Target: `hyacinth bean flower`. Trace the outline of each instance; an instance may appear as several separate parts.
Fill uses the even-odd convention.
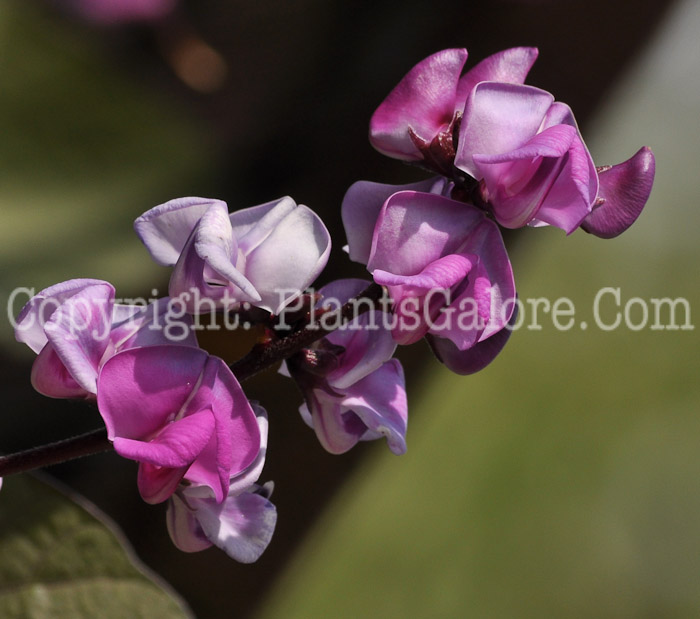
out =
[[[31,380],[35,389],[46,396],[58,398],[92,398],[96,392],[96,382],[99,370],[108,359],[119,351],[140,346],[175,344],[197,346],[189,317],[180,317],[176,322],[167,317],[170,299],[163,298],[147,306],[116,304],[114,287],[106,281],[90,279],[74,279],[51,286],[31,298],[21,311],[15,323],[15,335],[17,340],[25,343],[38,355],[32,367]]]
[[[241,473],[254,462],[260,451],[260,433],[256,417],[237,380],[223,361],[197,348],[182,346],[154,346],[126,350],[110,358],[101,369],[97,385],[97,403],[115,450],[122,456],[139,462],[138,485],[142,498],[151,504],[166,500],[175,490],[182,479],[210,487],[217,503],[222,502],[228,494],[231,477]]]
[[[239,562],[252,563],[258,559],[269,543],[273,534],[277,517],[276,508],[269,500],[273,487],[272,481],[261,486],[256,483],[264,464],[267,441],[267,419],[263,408],[255,404],[251,404],[257,416],[261,440],[260,449],[254,462],[242,472],[231,478],[227,495],[223,502],[217,503],[210,487],[187,482],[181,483],[168,501],[166,519],[169,534],[176,547],[186,552],[197,552],[215,545]]]
[[[471,91],[479,82],[488,81],[523,83],[537,56],[537,49],[520,47],[501,51],[485,59],[463,75],[462,71],[467,58],[467,49],[449,49],[438,52],[423,60],[410,70],[376,110],[370,121],[370,143],[380,152],[391,157],[407,161],[423,161],[438,172],[449,176],[454,155],[453,132],[463,112]]]
[[[647,147],[643,147],[631,158],[623,163],[598,169],[599,185],[598,195],[592,211],[583,221],[580,228],[601,238],[612,238],[622,233],[637,219],[648,199],[652,188],[655,172],[655,160],[652,151]]]
[[[298,205],[289,197],[231,213],[223,201],[192,197],[172,200],[148,211],[135,221],[135,230],[155,261],[162,265],[174,267],[169,286],[170,296],[182,299],[190,313],[210,310],[210,303],[201,304],[200,299],[211,300],[217,307],[232,309],[245,302],[275,313],[303,292],[325,267],[331,248],[330,235],[319,217],[306,206]]]
[[[489,364],[502,347],[484,343],[507,327],[515,308],[515,288],[511,266],[497,225],[476,207],[435,194],[412,191],[400,191],[391,195],[382,205],[376,222],[346,217],[345,211],[353,208],[351,201],[344,204],[344,219],[350,244],[350,255],[362,254],[369,234],[371,241],[367,267],[376,282],[387,287],[394,306],[392,337],[400,344],[412,344],[426,335],[441,361],[456,373],[471,373]],[[353,245],[361,242],[361,249],[356,252]],[[507,334],[501,334],[498,341],[507,339]]]
[[[481,182],[483,198],[491,205],[496,220],[506,228],[518,228],[530,223],[555,225],[569,233],[576,229],[591,211],[598,191],[598,176],[591,157],[581,138],[571,110],[564,103],[555,102],[551,93],[529,86],[486,82],[478,84],[472,92],[462,121],[455,165]]]
[[[406,449],[407,405],[403,370],[398,360],[391,359],[396,347],[390,332],[383,326],[384,313],[371,309],[329,334],[311,347],[288,359],[280,372],[294,378],[302,391],[306,402],[300,407],[300,413],[307,424],[314,429],[323,447],[331,453],[338,454],[346,452],[358,442],[386,437],[390,450],[396,454],[403,454]],[[343,279],[331,283],[318,290],[323,299],[318,304],[338,307],[362,291],[369,283],[356,279]]]

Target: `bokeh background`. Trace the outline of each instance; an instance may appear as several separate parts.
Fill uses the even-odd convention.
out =
[[[597,165],[621,162],[646,143],[657,155],[657,180],[649,204],[635,226],[617,240],[605,241],[577,232],[567,239],[559,230],[525,230],[507,237],[521,299],[570,297],[577,309],[575,328],[559,332],[545,313],[539,330],[520,328],[494,364],[475,377],[453,377],[420,344],[402,351],[411,405],[407,454],[397,459],[381,443],[362,445],[342,457],[326,455],[295,412],[301,398],[293,385],[271,371],[244,384],[246,392],[266,405],[272,425],[265,479],[274,479],[279,522],[271,547],[255,566],[240,566],[216,549],[189,556],[174,549],[166,535],[163,506],[146,506],[137,495],[134,464],[107,453],[49,470],[116,519],[143,561],[170,582],[199,617],[696,617],[700,615],[700,397],[697,329],[638,329],[601,330],[593,319],[593,299],[602,287],[619,287],[623,309],[629,299],[686,298],[695,324],[700,306],[698,263],[700,130],[700,5],[694,0],[543,0],[330,2],[323,0],[183,1],[153,20],[114,22],[81,12],[79,1],[3,0],[0,17],[0,303],[16,314],[27,296],[11,297],[17,287],[41,288],[76,276],[108,279],[126,299],[166,291],[168,272],[152,263],[130,227],[135,216],[175,196],[194,195],[222,198],[235,210],[288,194],[320,213],[336,240],[330,263],[319,284],[339,276],[363,276],[363,269],[346,261],[339,206],[346,188],[357,179],[401,183],[422,178],[418,170],[381,157],[366,142],[369,115],[405,72],[420,59],[444,47],[468,47],[472,62],[507,46],[535,45],[541,54],[528,80],[571,105]],[[3,394],[0,450],[7,452],[99,427],[97,411],[82,403],[48,400],[31,391],[31,353],[15,342],[6,316],[0,323],[0,363]],[[202,342],[231,361],[244,352],[234,338],[219,336]],[[602,318],[612,323],[616,309],[607,296]],[[641,303],[632,303],[632,323],[641,324]]]

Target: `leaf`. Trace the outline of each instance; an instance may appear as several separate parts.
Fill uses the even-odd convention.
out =
[[[54,488],[30,476],[22,475],[4,480],[0,501],[0,613],[3,618],[37,619],[61,617],[109,619],[119,617],[177,618],[190,616],[182,601],[177,599],[140,566],[114,526],[93,506],[80,499],[81,506]]]

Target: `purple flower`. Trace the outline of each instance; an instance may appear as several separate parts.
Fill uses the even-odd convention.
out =
[[[342,207],[351,257],[364,261],[370,232],[371,238],[367,266],[375,281],[387,287],[393,303],[393,337],[400,344],[411,344],[426,336],[440,360],[457,373],[471,373],[485,367],[503,347],[510,331],[503,332],[512,318],[515,305],[515,290],[511,266],[498,227],[478,208],[432,193],[401,191],[391,194],[384,202],[372,228],[372,215],[376,210],[376,201],[393,190],[388,186],[365,183],[348,193]],[[435,190],[443,191],[448,185],[426,180]]]
[[[125,305],[115,304],[115,292],[113,286],[105,281],[88,279],[74,279],[51,286],[34,296],[24,307],[17,318],[15,330],[16,339],[27,344],[38,355],[33,365],[31,378],[34,388],[44,395],[57,398],[93,397],[96,392],[96,381],[100,367],[117,352],[139,346],[174,344],[197,346],[196,338],[191,330],[191,319],[180,317],[174,322],[167,318],[170,299],[164,298],[147,306]]]
[[[238,304],[247,303],[275,313],[300,294],[315,279],[325,266],[330,252],[330,235],[318,216],[305,206],[296,204],[291,198],[287,197],[275,201],[229,214],[225,202],[200,198],[185,198],[173,200],[149,210],[135,221],[135,230],[157,263],[174,267],[169,288],[170,296],[183,298],[189,312],[196,313],[202,310],[198,295],[220,307],[231,309]],[[207,300],[203,308],[211,309]]]
[[[401,454],[406,450],[405,436],[407,421],[407,406],[403,370],[398,360],[390,360],[396,347],[390,333],[383,325],[383,312],[371,310],[332,332],[314,345],[287,360],[282,372],[292,376],[301,388],[306,402],[300,408],[301,416],[315,431],[320,442],[327,451],[338,454],[348,451],[360,440],[373,440],[385,436],[392,453]],[[347,279],[335,281],[319,290],[323,297],[319,304],[339,306],[362,291],[369,283],[363,280]]]
[[[127,350],[116,355],[107,361],[99,374],[97,394],[98,407],[116,451],[122,456],[139,462],[138,486],[142,496],[148,503],[157,503],[169,498],[182,478],[212,489],[216,502],[222,502],[228,493],[230,478],[242,472],[254,462],[260,451],[260,434],[256,417],[237,380],[223,361],[197,348],[178,346],[153,346]]]
[[[237,561],[251,563],[257,560],[270,542],[276,523],[277,515],[275,506],[268,500],[273,488],[271,481],[261,486],[255,483],[259,477],[264,464],[267,441],[267,418],[263,408],[253,404],[260,432],[260,449],[256,458],[245,470],[230,479],[228,493],[223,502],[217,502],[213,493],[208,486],[185,482],[180,484],[168,501],[166,520],[171,539],[178,548],[186,552],[196,552],[216,545]]]
[[[446,49],[430,56],[413,67],[376,110],[370,122],[370,142],[380,152],[394,158],[409,161],[422,161],[449,177],[454,156],[453,134],[456,124],[463,113],[470,93],[479,81],[492,81],[523,83],[537,56],[537,49],[521,47],[499,52],[485,59],[460,77],[467,58],[467,49]]]
[[[598,178],[594,164],[581,138],[571,110],[564,103],[555,102],[551,93],[529,86],[486,82],[479,84],[473,90],[462,121],[455,165],[481,182],[483,198],[491,205],[496,220],[505,227],[516,228],[531,223],[547,223],[561,228],[569,233],[576,229],[590,212],[598,191]]]
[[[655,160],[652,151],[647,147],[643,147],[631,158],[623,163],[598,169],[599,185],[598,195],[592,211],[583,221],[581,228],[590,233],[602,238],[612,238],[622,233],[637,219],[648,199],[652,188],[655,172]]]

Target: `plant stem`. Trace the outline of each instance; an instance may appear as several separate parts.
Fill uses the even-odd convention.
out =
[[[377,301],[383,296],[383,288],[376,283],[372,283],[358,295],[333,312],[324,315],[322,324],[309,325],[283,338],[256,345],[247,355],[230,365],[232,371],[239,381],[243,381],[257,373],[279,362],[322,338],[350,320],[376,306]],[[328,328],[323,325],[333,325]],[[360,305],[357,301],[364,301]]]
[[[323,324],[307,325],[301,329],[285,337],[255,346],[247,355],[229,366],[240,382],[265,369],[270,367],[315,342],[353,318],[369,310],[383,296],[383,288],[373,282],[363,291],[340,308],[332,312],[323,313]],[[0,457],[0,477],[31,470],[60,463],[112,449],[112,444],[107,437],[107,432],[104,427],[81,435]],[[358,304],[360,300],[365,302]]]
[[[0,457],[0,477],[27,471],[102,452],[112,448],[112,444],[107,437],[107,432],[105,427],[73,437]]]

